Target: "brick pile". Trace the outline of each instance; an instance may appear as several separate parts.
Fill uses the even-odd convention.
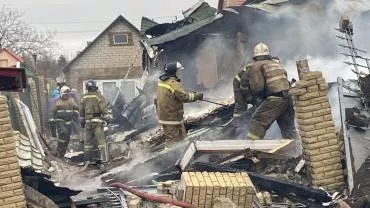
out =
[[[332,117],[328,97],[328,85],[323,77],[321,72],[315,71],[317,72],[307,72],[300,75],[300,80],[292,90],[290,91],[293,96],[294,103],[294,107],[298,124],[299,133],[301,137],[304,157],[308,168],[309,179],[314,187],[323,187],[330,191],[335,191],[344,184],[344,175],[341,164],[341,156],[342,156],[339,138],[336,133],[336,129]]]
[[[184,189],[183,201],[194,205],[199,208],[208,208],[212,207],[215,199],[220,197],[223,198],[227,198],[231,199],[234,203],[240,207],[250,208],[252,205],[253,196],[255,195],[255,189],[247,173],[231,173],[209,172],[183,172],[181,178],[181,185]]]
[[[22,181],[19,165],[16,152],[15,140],[13,136],[13,132],[9,116],[7,100],[4,96],[0,96],[0,207],[7,208],[26,207]]]

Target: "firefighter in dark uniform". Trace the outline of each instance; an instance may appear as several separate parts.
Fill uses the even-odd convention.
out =
[[[57,146],[57,157],[64,157],[69,143],[72,130],[72,121],[78,121],[79,115],[79,110],[77,105],[74,101],[74,99],[70,96],[71,90],[68,86],[63,86],[60,91],[60,98],[53,104],[51,114],[51,118],[48,122],[56,124],[58,133]]]
[[[87,92],[81,97],[80,106],[80,115],[81,127],[86,129],[85,130],[84,149],[85,161],[88,161],[92,163],[99,163],[105,160],[105,141],[104,128],[103,126],[105,122],[110,123],[110,118],[107,107],[105,99],[99,91],[95,81],[93,80],[88,80],[85,85]]]
[[[286,70],[281,68],[279,61],[275,60],[270,56],[268,47],[264,43],[260,43],[255,46],[253,59],[255,61],[250,70],[249,79],[250,88],[253,95],[260,98],[264,98],[262,102],[258,104],[257,110],[253,113],[251,122],[248,133],[247,138],[253,140],[263,139],[267,131],[273,122],[276,120],[279,126],[283,139],[296,139],[298,136],[295,126],[294,119],[294,112],[292,98],[288,93],[290,86],[287,76]]]
[[[183,69],[182,65],[178,62],[174,62],[172,63],[168,63],[164,68],[164,74],[160,76],[158,82],[156,104],[157,102],[157,111],[159,122],[162,126],[164,133],[166,141],[165,142],[167,147],[169,143],[181,140],[187,136],[187,132],[186,132],[183,119],[184,111],[183,103],[192,102],[203,99],[203,94],[195,92],[186,92],[179,79],[178,78],[179,69]]]

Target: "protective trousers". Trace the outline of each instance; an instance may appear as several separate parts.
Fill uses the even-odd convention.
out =
[[[290,96],[284,97],[280,97],[270,96],[259,105],[256,110],[252,117],[251,125],[249,127],[248,135],[248,139],[254,140],[263,139],[267,131],[274,121],[276,120],[281,131],[282,137],[285,139],[297,139],[298,135],[295,127],[294,118],[294,112],[292,100]]]
[[[105,143],[105,138],[103,126],[103,123],[93,122],[89,123],[86,123],[85,128],[84,152],[85,156],[85,160],[91,162],[96,161],[100,161],[102,160],[101,155],[104,151]]]
[[[180,141],[186,137],[187,135],[187,133],[184,125],[183,123],[179,125],[166,125],[162,124],[163,129],[165,138],[165,143],[167,147],[170,143],[172,143],[178,141]]]
[[[67,150],[70,139],[71,133],[71,123],[59,122],[57,124],[58,135],[57,144],[57,151],[58,157],[64,157],[65,154]]]

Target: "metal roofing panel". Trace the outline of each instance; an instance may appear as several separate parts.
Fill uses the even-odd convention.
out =
[[[156,25],[158,25],[158,23],[146,17],[142,17],[141,22],[141,31],[140,31],[142,35],[146,32],[145,31],[151,28]]]
[[[185,26],[176,30],[170,32],[155,38],[147,39],[146,42],[151,46],[160,44],[175,40],[179,38],[187,35],[211,23],[222,16],[222,14],[217,14],[217,15],[201,20]]]
[[[43,157],[39,150],[35,149],[37,148],[32,147],[31,143],[28,138],[18,132],[14,136],[17,137],[16,146],[16,150],[18,158],[19,165],[24,168],[27,167],[31,167],[36,170],[43,170],[44,166]]]

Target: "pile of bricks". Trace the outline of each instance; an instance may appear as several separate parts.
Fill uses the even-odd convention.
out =
[[[255,194],[255,189],[247,173],[231,173],[209,172],[183,172],[181,178],[181,185],[184,190],[183,201],[192,204],[197,207],[208,208],[212,207],[215,199],[218,198],[228,198],[232,200],[238,207],[243,207],[248,208],[252,206],[252,201]]]
[[[304,158],[308,167],[309,178],[313,187],[323,187],[330,191],[335,191],[344,184],[344,175],[341,164],[341,152],[339,139],[336,133],[336,129],[333,122],[328,97],[328,85],[323,77],[321,72],[305,72],[300,75],[300,80],[290,92],[293,96],[295,113],[298,123],[298,127],[302,142]]]
[[[0,95],[0,207],[4,208],[9,207],[25,207],[25,200],[23,190],[23,186],[21,178],[21,174],[16,152],[15,140],[13,136],[13,132],[9,116],[7,100],[5,97]]]

